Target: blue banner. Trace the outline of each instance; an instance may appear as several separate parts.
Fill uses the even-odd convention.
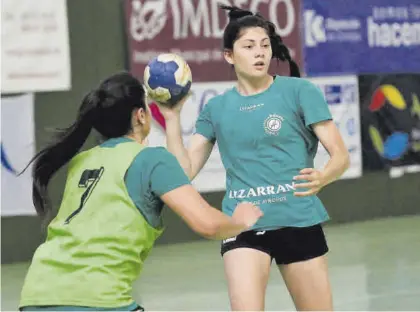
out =
[[[383,73],[420,72],[420,0],[336,0],[332,1],[318,0],[303,0],[304,46],[305,71],[307,75],[330,75],[346,73],[356,74],[363,73]]]

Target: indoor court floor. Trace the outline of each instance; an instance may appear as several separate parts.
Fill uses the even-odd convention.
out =
[[[325,230],[330,247],[329,260],[331,281],[333,290],[335,311],[420,311],[420,216],[408,216],[355,223],[325,226]],[[223,264],[219,254],[220,243],[216,241],[201,241],[197,242],[168,245],[157,245],[146,262],[142,277],[135,285],[134,296],[148,311],[229,311],[229,305],[226,284],[224,279]],[[28,263],[2,265],[1,311],[16,311],[21,287]],[[295,310],[286,288],[276,267],[273,262],[266,298],[266,310],[277,311]]]

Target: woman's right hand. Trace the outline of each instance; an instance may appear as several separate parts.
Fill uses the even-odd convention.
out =
[[[236,207],[232,217],[233,218],[235,223],[244,225],[244,229],[246,229],[251,228],[258,220],[259,218],[263,216],[263,213],[259,207],[254,205],[254,204],[246,202],[242,202],[244,203],[239,203]]]
[[[179,118],[182,108],[185,103],[190,97],[192,93],[190,90],[180,101],[173,106],[169,107],[165,105],[158,102],[155,103],[159,106],[159,108],[161,113],[165,120],[167,120],[171,119],[175,117]]]

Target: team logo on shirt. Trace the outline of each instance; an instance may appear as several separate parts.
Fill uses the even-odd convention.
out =
[[[276,114],[271,114],[265,119],[264,124],[264,129],[267,134],[274,135],[278,135],[280,128],[281,130],[282,122],[285,119],[281,116]]]

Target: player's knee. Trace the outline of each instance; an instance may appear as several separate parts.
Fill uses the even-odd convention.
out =
[[[250,294],[235,294],[230,296],[231,310],[234,311],[263,311],[264,309],[264,295],[258,294],[248,295]]]

